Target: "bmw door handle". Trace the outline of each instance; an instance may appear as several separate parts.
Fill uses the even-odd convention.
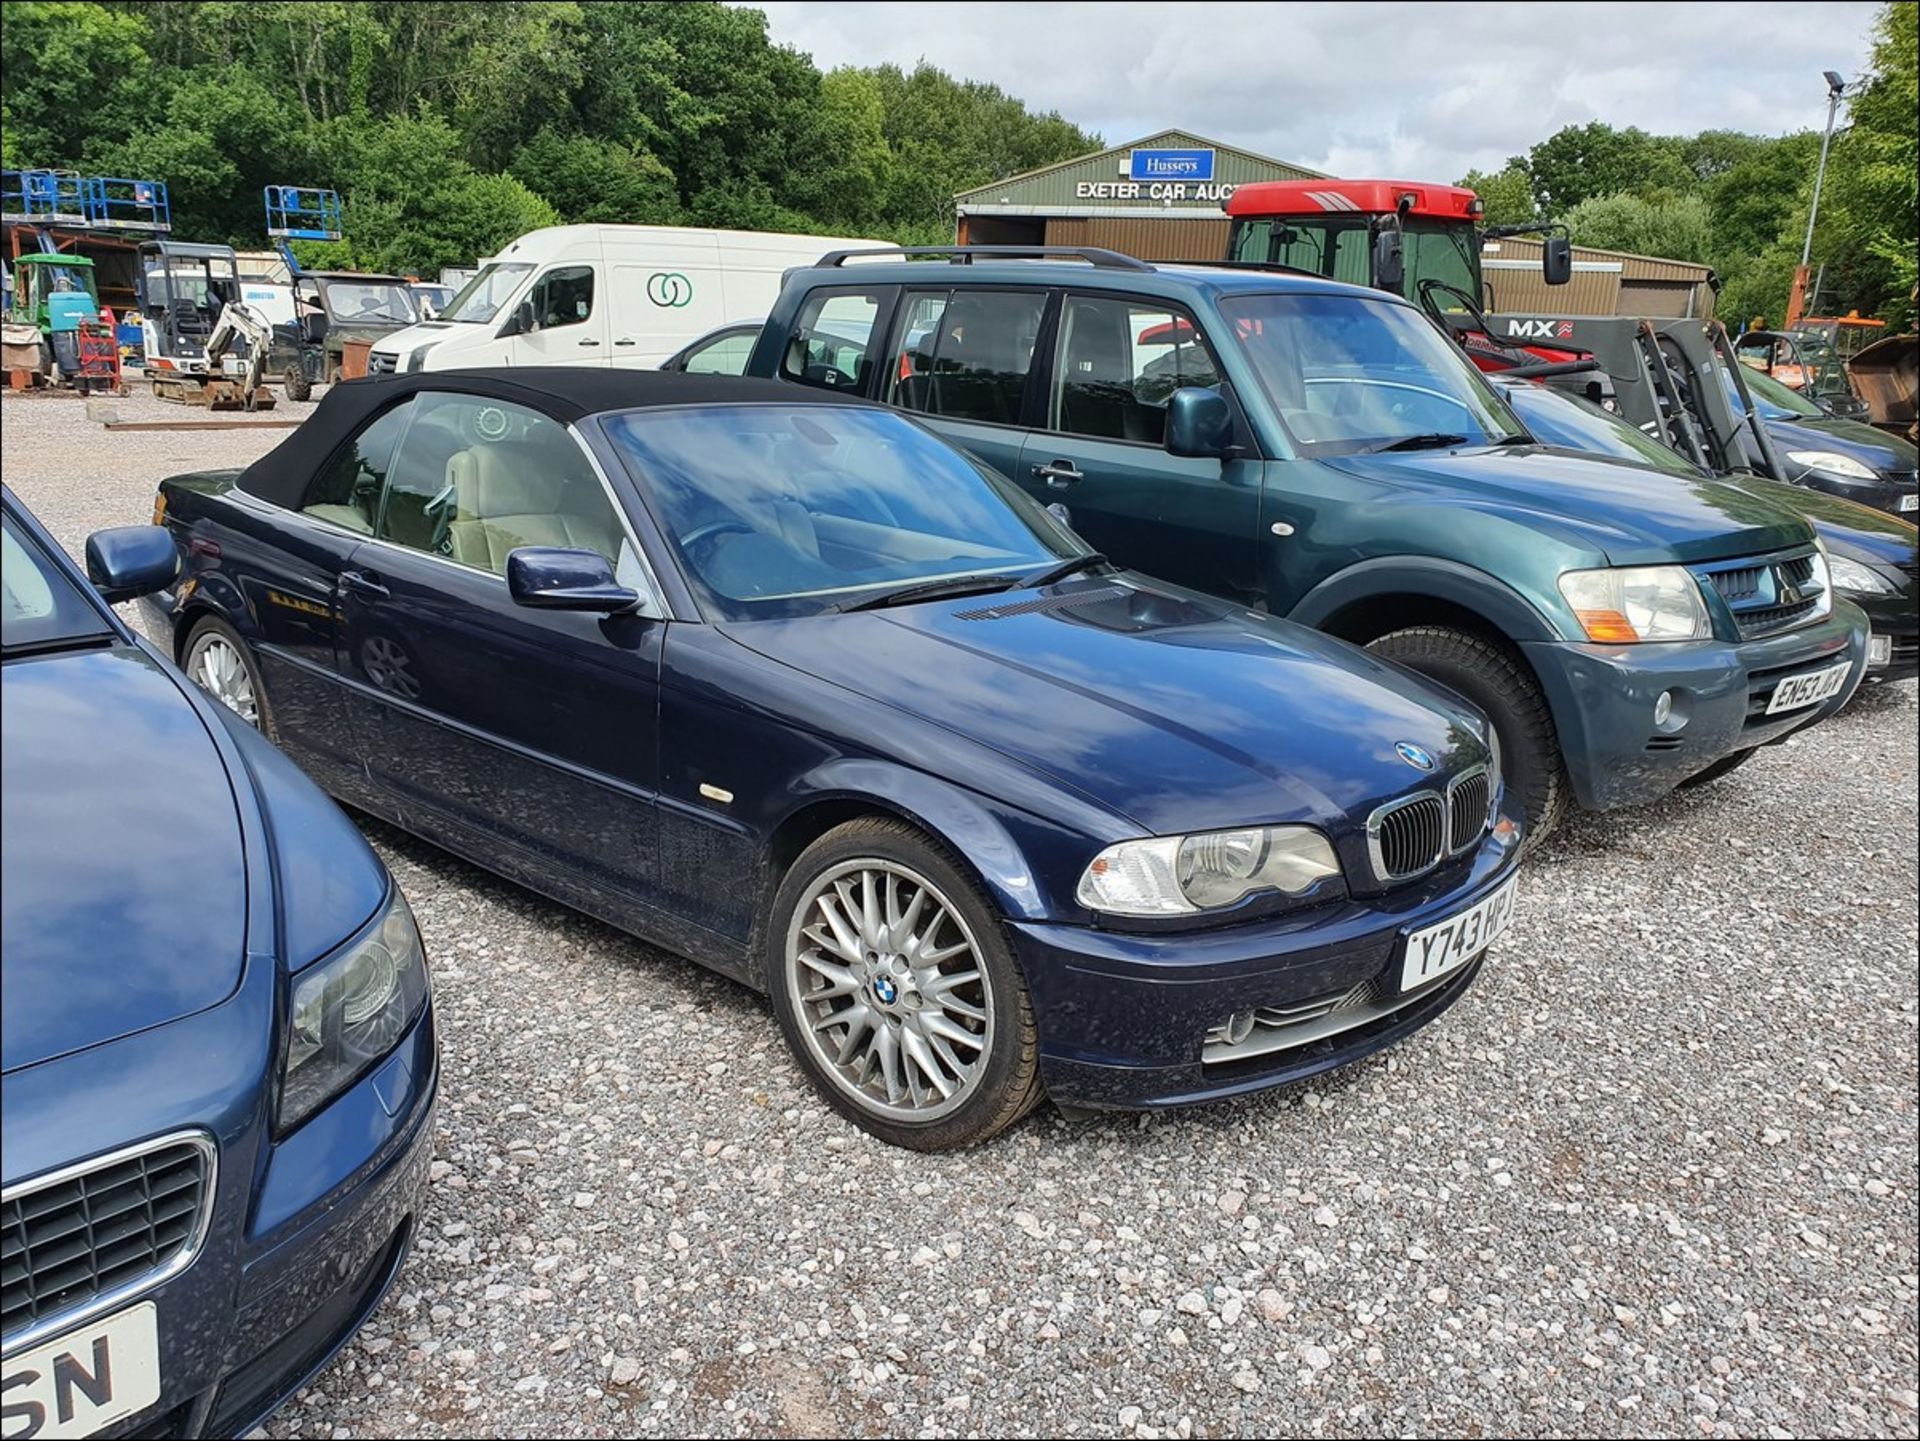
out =
[[[390,590],[376,579],[358,571],[343,571],[339,577],[342,589],[364,596],[375,598],[390,597]]]
[[[1050,488],[1063,489],[1084,479],[1084,473],[1077,469],[1070,460],[1056,459],[1049,464],[1032,466],[1032,474],[1037,478],[1043,479]]]

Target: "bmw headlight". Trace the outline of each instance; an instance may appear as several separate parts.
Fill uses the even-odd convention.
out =
[[[395,887],[383,917],[355,943],[328,961],[311,967],[294,977],[289,1013],[289,1034],[279,1107],[279,1129],[284,1132],[299,1124],[389,1053],[422,1009],[428,992],[426,960],[418,929],[405,899]]]
[[[1897,585],[1868,565],[1845,556],[1828,552],[1828,561],[1832,583],[1838,590],[1869,595],[1894,595],[1898,593]]]
[[[1119,916],[1156,917],[1186,915],[1229,906],[1252,894],[1265,891],[1301,897],[1321,881],[1341,874],[1340,864],[1325,836],[1308,826],[1250,828],[1120,842],[1103,850],[1089,865],[1077,886],[1076,899],[1090,909]]]
[[[1628,643],[1701,639],[1711,635],[1710,620],[1696,580],[1683,566],[1666,565],[1570,571],[1559,576],[1558,587],[1591,642]]]
[[[1872,481],[1878,478],[1875,472],[1868,466],[1854,458],[1837,452],[1815,450],[1787,451],[1787,459],[1809,470],[1815,470],[1853,480]]]

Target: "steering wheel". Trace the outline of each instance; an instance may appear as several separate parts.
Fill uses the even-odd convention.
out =
[[[691,552],[697,547],[704,547],[723,535],[732,534],[750,535],[756,533],[753,527],[738,518],[724,517],[696,527],[681,539],[680,545],[683,552]]]

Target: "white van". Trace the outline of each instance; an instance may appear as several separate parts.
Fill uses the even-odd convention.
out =
[[[383,373],[510,365],[581,364],[653,369],[690,341],[729,322],[758,321],[771,309],[787,269],[813,263],[830,251],[888,245],[878,240],[638,225],[574,225],[535,230],[487,261],[435,319],[406,327],[380,339],[371,351],[370,372]]]

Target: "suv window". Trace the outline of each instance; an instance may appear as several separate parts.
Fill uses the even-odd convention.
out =
[[[380,538],[502,576],[509,552],[520,545],[595,549],[618,566],[624,533],[605,490],[576,441],[559,422],[526,408],[474,396],[426,393],[416,402],[416,415],[393,460],[376,530]]]
[[[804,301],[781,362],[781,374],[787,378],[828,389],[858,391],[864,388],[873,336],[882,297],[876,292],[816,291]]]
[[[1025,386],[1045,304],[1044,292],[945,291],[909,295],[889,385],[888,401],[906,409],[949,418],[1015,424],[1021,420]]]
[[[528,298],[533,312],[533,330],[538,331],[582,323],[591,316],[595,274],[590,266],[568,266],[550,270],[537,281]]]
[[[385,411],[361,429],[328,466],[310,481],[300,509],[317,519],[363,534],[372,534],[383,489],[394,450],[414,406],[411,398]]]
[[[1222,384],[1219,370],[1203,336],[1190,316],[1157,303],[1101,297],[1069,296],[1063,309],[1049,412],[1050,428],[1067,433],[1159,445],[1164,437],[1167,402],[1173,391],[1184,386],[1214,387]]]

